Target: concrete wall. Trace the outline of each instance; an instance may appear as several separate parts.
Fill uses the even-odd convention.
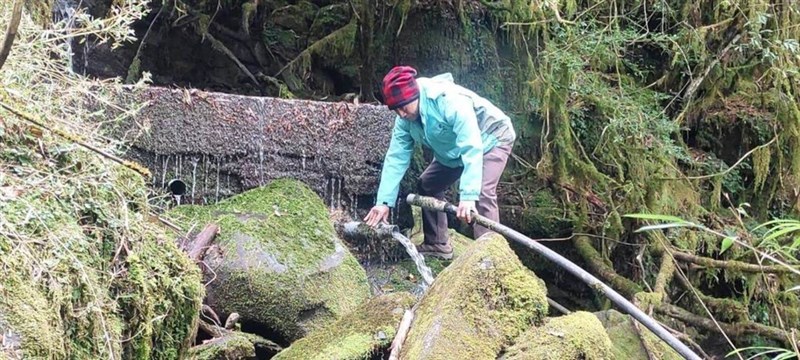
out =
[[[154,175],[152,181],[155,188],[165,188],[171,179],[180,179],[187,184],[187,192],[181,201],[202,204],[214,202],[244,190],[262,185],[275,178],[290,177],[302,180],[310,186],[333,208],[342,208],[353,213],[356,208],[369,209],[374,203],[382,161],[389,143],[395,115],[383,106],[281,99],[152,87],[144,90],[124,90],[119,98],[121,102],[146,101],[146,105],[135,115],[118,124],[114,131],[132,145],[126,156],[147,166]]]

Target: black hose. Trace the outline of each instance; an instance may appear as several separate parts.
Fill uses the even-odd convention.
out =
[[[695,360],[702,359],[654,320],[629,301],[607,285],[580,267],[547,247],[506,226],[474,213],[472,215],[475,222],[508,238],[524,245],[570,272],[594,289],[602,292],[614,303],[641,323],[686,359]],[[412,194],[408,194],[406,203],[429,209],[455,214],[457,209],[454,205],[438,199]]]

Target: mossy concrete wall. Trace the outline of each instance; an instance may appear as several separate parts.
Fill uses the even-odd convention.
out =
[[[149,87],[144,90],[133,91],[128,88],[119,90],[119,102],[145,101],[146,105],[135,115],[116,123],[114,131],[120,138],[128,139],[131,147],[126,157],[140,162],[153,172],[152,185],[164,189],[171,179],[180,179],[188,185],[183,202],[201,204],[212,203],[243,191],[263,185],[274,179],[287,177],[301,180],[317,192],[330,208],[370,208],[374,203],[382,162],[389,143],[395,115],[383,106],[282,99]]]

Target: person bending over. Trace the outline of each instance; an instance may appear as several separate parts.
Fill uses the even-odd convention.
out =
[[[389,213],[397,198],[401,181],[409,166],[415,143],[432,150],[434,159],[419,177],[419,194],[444,200],[445,190],[459,179],[459,199],[457,218],[472,224],[472,212],[477,210],[479,214],[495,221],[499,221],[496,189],[517,135],[510,120],[506,114],[486,99],[455,83],[451,74],[446,73],[429,78],[417,77],[417,70],[407,66],[398,66],[391,69],[384,78],[382,88],[385,106],[397,113],[389,147],[384,160],[376,204],[363,220],[369,225],[374,227],[380,222],[387,222]],[[450,260],[454,252],[448,238],[446,213],[423,209],[422,214],[424,242],[416,248],[421,254]],[[474,235],[477,239],[491,230],[474,223]]]

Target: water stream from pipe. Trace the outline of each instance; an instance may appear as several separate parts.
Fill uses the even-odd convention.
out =
[[[425,263],[424,257],[417,251],[415,245],[406,237],[397,231],[392,232],[392,237],[403,245],[407,252],[414,262],[424,282],[422,289],[424,291],[431,285],[434,280],[432,272],[428,266]]]

